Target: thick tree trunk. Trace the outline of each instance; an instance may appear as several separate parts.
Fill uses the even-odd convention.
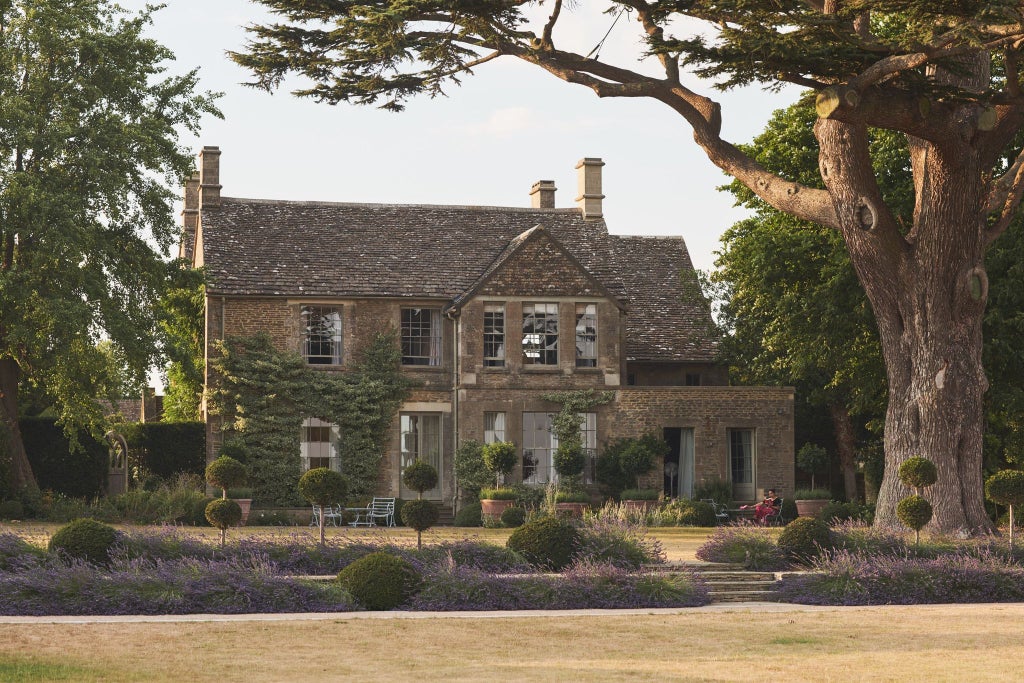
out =
[[[11,470],[11,485],[14,491],[19,491],[24,488],[36,488],[37,485],[25,451],[18,421],[18,389],[20,370],[14,359],[9,357],[0,359],[0,407],[4,426],[6,430],[6,447],[10,458]]]
[[[981,325],[988,285],[983,266],[984,226],[982,170],[970,146],[954,139],[945,147],[916,140],[910,144],[917,200],[913,228],[904,236],[879,195],[868,153],[866,128],[855,124],[820,119],[815,128],[821,147],[822,175],[834,201],[851,259],[876,315],[888,377],[889,397],[885,429],[885,472],[877,503],[876,524],[897,527],[896,504],[911,492],[899,482],[897,472],[901,463],[913,455],[932,459],[938,470],[938,482],[924,492],[935,510],[929,528],[946,532],[981,533],[992,528],[983,507],[982,471],[983,395],[988,385],[981,365]]]
[[[833,403],[829,406],[844,485],[845,496],[848,501],[854,501],[858,499],[856,482],[856,440],[854,428],[849,412],[845,405]]]

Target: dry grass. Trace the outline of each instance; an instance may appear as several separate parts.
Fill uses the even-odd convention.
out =
[[[0,680],[153,681],[208,680],[258,682],[267,681],[410,680],[475,681],[479,680],[582,681],[655,680],[700,681],[1006,681],[1019,680],[1024,605],[850,608],[820,611],[775,613],[696,611],[675,615],[619,616],[566,616],[535,618],[442,618],[292,622],[0,625]],[[766,633],[755,635],[754,622],[770,623]]]

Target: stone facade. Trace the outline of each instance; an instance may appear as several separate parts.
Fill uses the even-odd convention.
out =
[[[200,177],[186,185],[182,252],[207,269],[206,329],[208,353],[216,340],[267,332],[279,350],[304,353],[303,306],[333,308],[341,362],[312,366],[326,372],[343,372],[379,331],[394,330],[408,337],[406,373],[417,385],[395,418],[377,486],[381,495],[413,496],[402,487],[400,472],[414,454],[431,459],[439,470],[441,482],[427,497],[452,502],[457,496],[452,457],[459,442],[499,437],[516,443],[521,457],[511,479],[542,483],[552,476],[550,458],[554,445],[545,424],[560,407],[540,397],[548,392],[589,389],[614,392],[614,401],[595,408],[585,423],[585,446],[597,449],[614,438],[655,434],[668,440],[673,451],[643,482],[670,495],[689,495],[697,485],[716,479],[735,479],[736,498],[750,501],[764,489],[793,490],[793,391],[785,388],[727,386],[726,369],[717,363],[705,305],[693,287],[692,269],[681,240],[611,237],[601,217],[600,160],[587,159],[580,163],[580,209],[554,209],[554,183],[544,183],[535,209],[364,205],[273,202],[220,197],[218,149],[204,148]],[[208,419],[210,458],[220,445],[220,424]],[[662,478],[672,468],[680,474]]]

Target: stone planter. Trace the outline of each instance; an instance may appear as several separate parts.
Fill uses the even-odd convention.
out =
[[[241,509],[242,515],[238,526],[245,526],[247,522],[251,510],[252,498],[246,499],[235,499]]]
[[[589,508],[589,504],[581,502],[560,502],[555,504],[556,512],[560,515],[576,518],[582,518],[584,511]]]
[[[481,499],[481,511],[482,517],[494,520],[499,520],[504,510],[515,505],[516,501],[511,500]]]
[[[806,499],[795,501],[797,509],[798,515],[802,517],[813,517],[820,513],[830,501],[825,499]]]

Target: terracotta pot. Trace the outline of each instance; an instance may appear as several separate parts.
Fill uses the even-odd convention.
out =
[[[235,499],[241,509],[242,515],[238,526],[245,526],[251,510],[252,498],[248,499]]]
[[[824,499],[806,499],[804,500],[796,500],[795,502],[799,516],[806,517],[812,517],[817,515],[831,501]]]
[[[557,513],[571,517],[578,518],[582,518],[584,511],[589,508],[589,504],[580,502],[560,502],[555,505]]]
[[[499,520],[504,510],[515,505],[516,501],[509,500],[481,499],[481,510],[482,516],[495,520]]]

